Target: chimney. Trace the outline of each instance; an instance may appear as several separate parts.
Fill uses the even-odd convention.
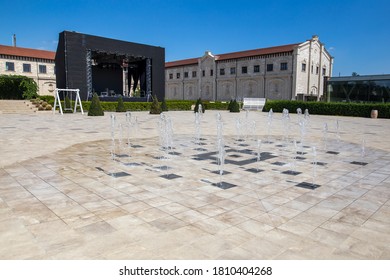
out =
[[[16,36],[17,35],[13,34],[13,47],[16,47]]]

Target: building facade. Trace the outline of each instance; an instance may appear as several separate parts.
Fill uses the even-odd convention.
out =
[[[386,74],[384,75],[363,75],[339,77],[333,77],[328,80],[327,85],[327,100],[337,102],[354,102],[358,103],[363,102],[377,102],[386,103],[390,102],[390,74]]]
[[[194,100],[198,98],[205,100],[218,100],[225,101],[233,99],[241,100],[245,97],[255,97],[271,99],[300,100],[320,100],[324,93],[325,80],[332,75],[333,59],[317,36],[313,36],[310,40],[300,43],[238,52],[215,55],[208,51],[201,57],[165,63],[165,89],[166,99],[175,100]]]
[[[56,86],[55,63],[55,52],[34,49],[15,47],[17,46],[8,46],[0,45],[0,75],[20,75],[29,77],[35,80],[39,88],[38,95],[54,95]]]

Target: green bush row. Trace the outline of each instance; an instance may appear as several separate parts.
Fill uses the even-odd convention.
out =
[[[366,117],[370,117],[371,113],[371,110],[378,110],[378,118],[390,118],[390,104],[382,103],[369,103],[365,104],[357,103],[350,103],[328,102],[330,103],[322,102],[308,102],[298,101],[276,100],[267,100],[265,105],[262,111],[268,111],[272,108],[273,112],[282,112],[284,108],[288,109],[290,113],[296,113],[297,108],[301,108],[303,110],[308,109],[310,114],[325,115],[347,116]]]
[[[298,101],[276,100],[267,100],[263,110],[267,112],[272,108],[274,112],[282,112],[284,107],[292,113],[296,113],[297,108],[301,108],[303,110],[308,109],[310,114],[325,115],[351,116],[362,117],[370,117],[372,109],[374,109],[379,111],[378,118],[390,118],[390,104],[384,103],[379,103],[375,104],[371,103],[366,104],[354,103],[341,103],[309,102]],[[191,110],[191,106],[195,105],[196,101],[188,100],[167,100],[166,103],[169,111],[187,111]],[[125,111],[150,111],[151,102],[124,102]],[[229,103],[216,101],[217,102],[202,101],[206,110],[227,110]],[[115,112],[118,102],[100,102],[101,105],[104,111],[108,111]],[[40,96],[40,99],[44,100],[50,104],[54,105],[54,97],[47,97]],[[91,101],[82,101],[84,111],[89,111]]]

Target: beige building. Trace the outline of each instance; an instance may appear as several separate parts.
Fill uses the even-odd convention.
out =
[[[305,100],[318,100],[322,97],[324,90],[324,79],[331,76],[333,59],[316,35],[309,40],[301,43],[216,55],[208,51],[201,57],[165,63],[166,85],[165,93],[166,99],[175,100],[194,100],[200,97],[204,100],[225,100],[236,99],[240,100],[245,97],[258,97],[270,99]]]
[[[38,95],[54,95],[56,86],[55,65],[55,52],[49,51],[17,47],[15,46],[8,46],[0,45],[0,75],[23,75],[34,79],[39,87]]]

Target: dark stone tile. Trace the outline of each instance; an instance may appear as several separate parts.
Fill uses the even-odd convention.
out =
[[[287,171],[282,172],[282,174],[292,175],[295,176],[301,174],[301,172],[299,172],[291,170],[287,170]]]
[[[315,189],[319,187],[320,187],[320,185],[307,182],[302,182],[295,185],[295,186],[307,189]]]
[[[245,171],[253,173],[259,173],[265,171],[263,169],[251,168],[247,169],[245,169]]]
[[[131,174],[124,172],[115,172],[113,173],[108,173],[108,175],[112,177],[117,178],[128,176],[132,175]]]
[[[171,167],[164,165],[166,166],[158,166],[154,167],[155,169],[162,170],[168,170],[173,169]]]
[[[133,167],[136,166],[140,166],[143,164],[137,163],[133,162],[135,163],[124,163],[125,166]]]
[[[227,171],[224,170],[222,174],[223,175],[231,174],[231,172]],[[219,170],[214,170],[216,171],[211,171],[211,173],[218,174],[219,176],[220,172]]]
[[[175,179],[183,177],[176,174],[170,173],[172,174],[165,174],[160,176],[160,177],[170,180]]]
[[[219,182],[217,183],[212,183],[212,185],[224,190],[232,188],[233,187],[234,187],[238,186],[227,182]]]
[[[354,161],[349,163],[351,163],[351,164],[363,166],[367,165],[369,163],[363,162]]]
[[[125,154],[115,154],[115,157],[122,158],[131,157],[129,155]]]
[[[229,157],[238,158],[243,157],[241,155],[233,154],[234,155],[229,155]]]
[[[279,166],[282,166],[287,164],[283,162],[275,162],[271,164]]]

